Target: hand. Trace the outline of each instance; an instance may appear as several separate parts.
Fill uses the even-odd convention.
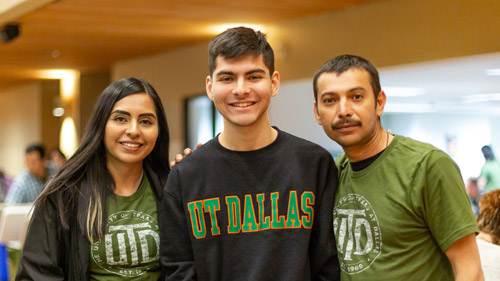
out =
[[[184,155],[178,154],[175,156],[174,160],[170,162],[170,168],[173,168],[176,164],[181,162],[182,161],[184,157],[191,155],[192,151],[190,148],[185,148],[183,152]],[[198,148],[202,146],[201,142],[196,145],[196,148]]]

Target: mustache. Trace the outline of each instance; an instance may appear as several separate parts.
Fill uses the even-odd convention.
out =
[[[362,126],[362,122],[359,120],[351,118],[343,118],[339,120],[332,124],[332,128],[336,128],[340,126],[345,124],[349,124],[353,125]]]

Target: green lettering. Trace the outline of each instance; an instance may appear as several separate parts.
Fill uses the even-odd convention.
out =
[[[241,220],[240,201],[238,197],[236,196],[228,196],[226,197],[226,201],[228,212],[228,233],[232,234],[237,233],[239,233],[241,229]]]
[[[211,226],[211,232],[213,236],[218,235],[220,235],[220,229],[218,225],[216,212],[220,210],[220,203],[219,198],[214,198],[210,199],[207,199],[203,201],[205,210],[207,210],[210,214],[212,228]]]
[[[303,193],[301,197],[301,207],[302,211],[305,215],[302,216],[302,224],[304,228],[311,228],[313,224],[314,213],[314,209],[313,207],[315,203],[315,198],[313,193],[308,191],[303,192]]]
[[[284,216],[279,216],[278,212],[279,210],[278,205],[279,193],[277,192],[273,192],[275,193],[271,193],[272,211],[272,219],[271,226],[273,229],[277,229],[284,228],[285,224],[285,221]]]
[[[269,216],[265,216],[264,211],[264,206],[265,196],[262,192],[262,194],[258,194],[256,195],[259,206],[259,230],[266,230],[270,228],[270,218]]]
[[[290,191],[289,201],[287,218],[286,223],[286,228],[299,228],[301,227],[301,223],[299,218],[298,207],[297,196],[297,192],[295,191]]]
[[[251,232],[258,231],[259,227],[257,223],[254,210],[253,203],[251,195],[245,195],[244,215],[242,231],[245,232]]]
[[[206,230],[203,209],[203,202],[201,201],[195,201],[187,204],[190,215],[193,233],[194,237],[198,239],[204,238],[206,235]]]

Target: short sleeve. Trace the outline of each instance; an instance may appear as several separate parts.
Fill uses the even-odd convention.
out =
[[[421,186],[421,196],[423,208],[423,216],[432,235],[444,253],[455,241],[469,234],[478,232],[476,222],[465,189],[464,183],[458,167],[448,155],[441,151],[433,150],[425,156],[418,170],[415,180],[415,186]]]

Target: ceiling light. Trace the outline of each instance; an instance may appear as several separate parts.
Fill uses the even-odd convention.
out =
[[[432,104],[405,104],[391,103],[387,103],[384,107],[384,112],[391,113],[422,113],[433,112],[437,111],[436,105]]]
[[[76,95],[79,83],[80,76],[79,72],[75,70],[65,69],[54,69],[50,70],[43,70],[38,72],[37,77],[44,79],[60,79],[60,87],[61,97],[63,98],[63,102],[67,102],[72,100]]]
[[[57,58],[59,57],[61,52],[58,50],[53,50],[51,53],[51,57],[53,58]]]
[[[488,94],[484,94],[472,95],[465,96],[462,98],[463,102],[477,102],[496,101],[500,101],[500,93],[492,93]]]
[[[208,29],[209,33],[214,34],[219,34],[231,28],[243,26],[246,27],[251,28],[256,31],[260,31],[266,33],[266,29],[264,26],[260,25],[253,24],[239,23],[226,23],[228,24],[224,24],[209,26]]]
[[[60,149],[66,156],[70,157],[76,150],[78,146],[78,139],[77,135],[76,128],[74,121],[71,117],[66,117],[63,121],[60,132],[59,137]]]
[[[486,74],[492,76],[500,76],[500,69],[488,69],[490,70],[485,70]]]
[[[65,111],[64,112],[64,108],[60,107],[55,107],[57,108],[54,108],[52,112],[54,117],[59,117],[63,116]]]
[[[426,93],[425,89],[421,88],[401,87],[383,87],[382,89],[388,97],[408,97],[425,95]]]

